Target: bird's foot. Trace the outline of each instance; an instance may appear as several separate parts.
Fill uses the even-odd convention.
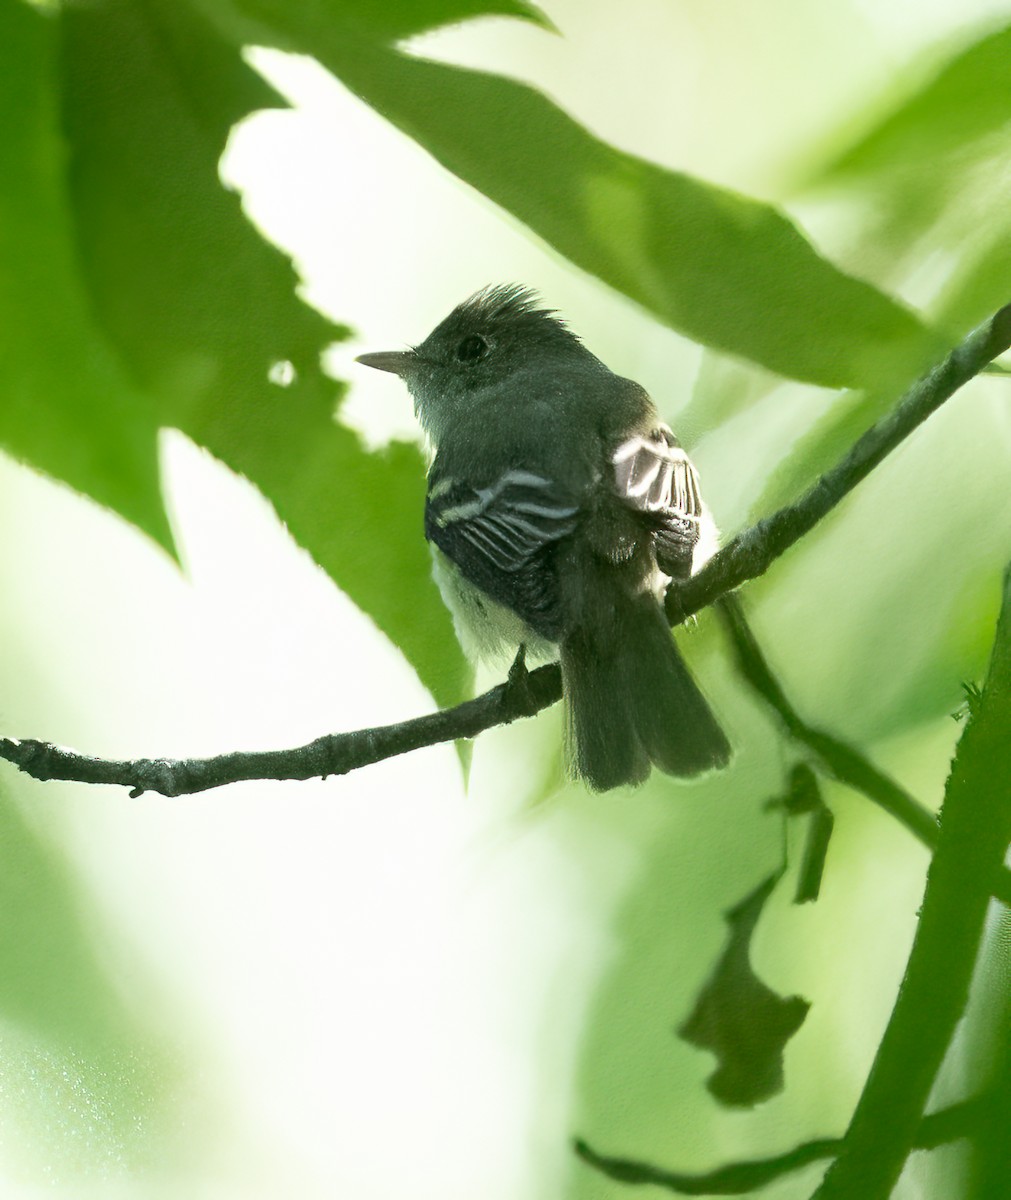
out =
[[[525,659],[526,651],[525,644],[520,643],[516,655],[508,671],[503,698],[508,710],[517,716],[531,716],[539,710],[529,683],[530,676]]]

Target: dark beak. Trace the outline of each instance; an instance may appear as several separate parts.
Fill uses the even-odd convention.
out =
[[[396,374],[402,376],[409,371],[416,361],[416,356],[413,350],[400,351],[378,352],[364,354],[357,357],[356,361],[366,366]]]

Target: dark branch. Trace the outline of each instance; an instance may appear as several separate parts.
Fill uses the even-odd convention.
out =
[[[735,595],[720,597],[715,606],[730,636],[741,675],[778,715],[788,733],[814,753],[823,769],[836,780],[861,793],[901,823],[933,852],[939,838],[939,826],[933,814],[850,745],[828,733],[806,723],[790,702],[771,670],[757,642]],[[993,895],[1011,907],[1011,870],[1005,868],[1000,872]]]
[[[764,573],[771,563],[818,523],[897,446],[952,395],[1011,345],[1011,304],[1007,305],[968,335],[943,361],[914,384],[891,412],[866,431],[836,466],[825,473],[801,498],[739,534],[697,574],[667,590],[667,612],[674,625],[750,579]]]
[[[735,596],[724,596],[715,605],[730,636],[741,675],[778,715],[789,734],[812,750],[830,775],[864,794],[904,825],[929,848],[936,846],[938,835],[937,822],[932,813],[843,741],[806,723],[788,700],[780,684],[772,673]]]
[[[650,1184],[684,1195],[704,1196],[744,1194],[822,1159],[835,1157],[842,1150],[843,1138],[823,1138],[806,1142],[783,1154],[764,1159],[744,1161],[725,1165],[708,1172],[695,1174],[674,1171],[644,1162],[599,1154],[583,1140],[576,1140],[574,1150],[585,1162],[610,1178],[632,1185]],[[972,1133],[981,1102],[979,1098],[957,1104],[923,1118],[916,1132],[916,1148],[930,1149]]]
[[[522,689],[503,684],[460,706],[389,726],[325,736],[301,747],[286,750],[230,753],[206,759],[148,759],[112,761],[93,758],[35,740],[0,739],[0,756],[34,777],[127,786],[135,796],[150,790],[170,797],[188,794],[238,781],[258,779],[292,780],[340,775],[381,760],[439,743],[474,737],[488,728],[533,715],[559,700],[562,692],[559,665],[551,663],[528,674]],[[803,536],[915,428],[960,387],[1011,346],[1011,304],[967,336],[944,361],[910,389],[894,411],[866,432],[844,459],[800,499],[737,536],[694,577],[667,590],[667,613],[674,624],[769,568],[770,563]]]
[[[37,740],[0,739],[0,755],[34,778],[127,786],[135,797],[149,790],[169,797],[191,794],[235,782],[251,780],[302,780],[343,774],[385,759],[459,738],[473,738],[486,729],[529,716],[556,702],[561,696],[561,676],[556,663],[526,674],[522,690],[505,683],[455,707],[392,725],[340,734],[326,735],[298,748],[272,751],[235,752],[202,759],[162,759],[108,760],[90,757]]]

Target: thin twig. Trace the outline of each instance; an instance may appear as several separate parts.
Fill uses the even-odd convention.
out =
[[[123,785],[135,796],[150,790],[170,797],[188,794],[238,781],[258,779],[292,780],[343,774],[378,761],[444,742],[473,737],[491,727],[536,714],[562,697],[559,665],[551,663],[530,673],[523,688],[504,683],[459,706],[393,725],[322,737],[302,747],[276,751],[236,752],[205,759],[102,760],[36,740],[0,739],[0,756],[35,778]],[[1011,347],[1011,307],[1007,306],[973,332],[937,367],[912,387],[894,410],[864,434],[844,459],[794,505],[789,505],[733,539],[698,575],[667,590],[667,612],[672,625],[766,570],[773,561],[814,526],[924,419],[993,359]]]
[[[790,504],[736,536],[699,573],[667,590],[667,613],[675,624],[754,577],[763,574],[771,563],[818,523],[899,444],[951,396],[1011,345],[1011,303],[970,333],[943,361],[914,384],[894,409],[862,435],[843,459],[826,473],[795,503]]]
[[[149,791],[172,797],[191,794],[236,782],[254,780],[301,780],[342,775],[384,759],[460,738],[473,738],[486,729],[537,713],[561,697],[561,678],[557,663],[529,672],[521,689],[503,683],[458,706],[391,725],[340,734],[325,735],[297,748],[272,751],[235,752],[201,759],[166,759],[108,760],[87,756],[37,740],[0,739],[0,759],[6,759],[39,780],[59,779],[87,783],[129,786],[133,797]]]
[[[788,733],[814,753],[823,769],[836,780],[861,793],[901,823],[931,851],[936,847],[939,836],[938,821],[930,811],[853,747],[832,735],[805,722],[792,705],[768,664],[746,619],[740,602],[733,594],[721,598],[714,604],[730,637],[741,675],[778,715]],[[994,887],[994,896],[1011,907],[1011,870],[1003,868]]]
[[[837,1155],[843,1147],[843,1138],[821,1138],[804,1143],[783,1154],[764,1159],[743,1161],[724,1165],[711,1171],[697,1174],[674,1171],[645,1162],[599,1154],[583,1140],[575,1141],[575,1152],[588,1164],[612,1179],[633,1185],[653,1185],[684,1195],[702,1196],[717,1195],[738,1195],[750,1192],[814,1162]],[[917,1148],[929,1149],[965,1136],[972,1131],[981,1102],[979,1098],[954,1105],[923,1118],[917,1130],[915,1144]]]
[[[938,829],[934,815],[925,807],[843,741],[806,723],[787,698],[779,682],[772,673],[735,595],[720,597],[715,606],[731,638],[740,673],[761,697],[775,710],[789,734],[812,750],[831,776],[866,795],[908,829],[930,849],[937,845]]]

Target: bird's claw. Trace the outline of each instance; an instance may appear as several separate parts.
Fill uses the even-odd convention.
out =
[[[509,709],[518,715],[525,716],[534,715],[538,708],[529,683],[530,676],[525,659],[525,644],[520,643],[516,655],[508,671],[504,692],[504,699]]]

